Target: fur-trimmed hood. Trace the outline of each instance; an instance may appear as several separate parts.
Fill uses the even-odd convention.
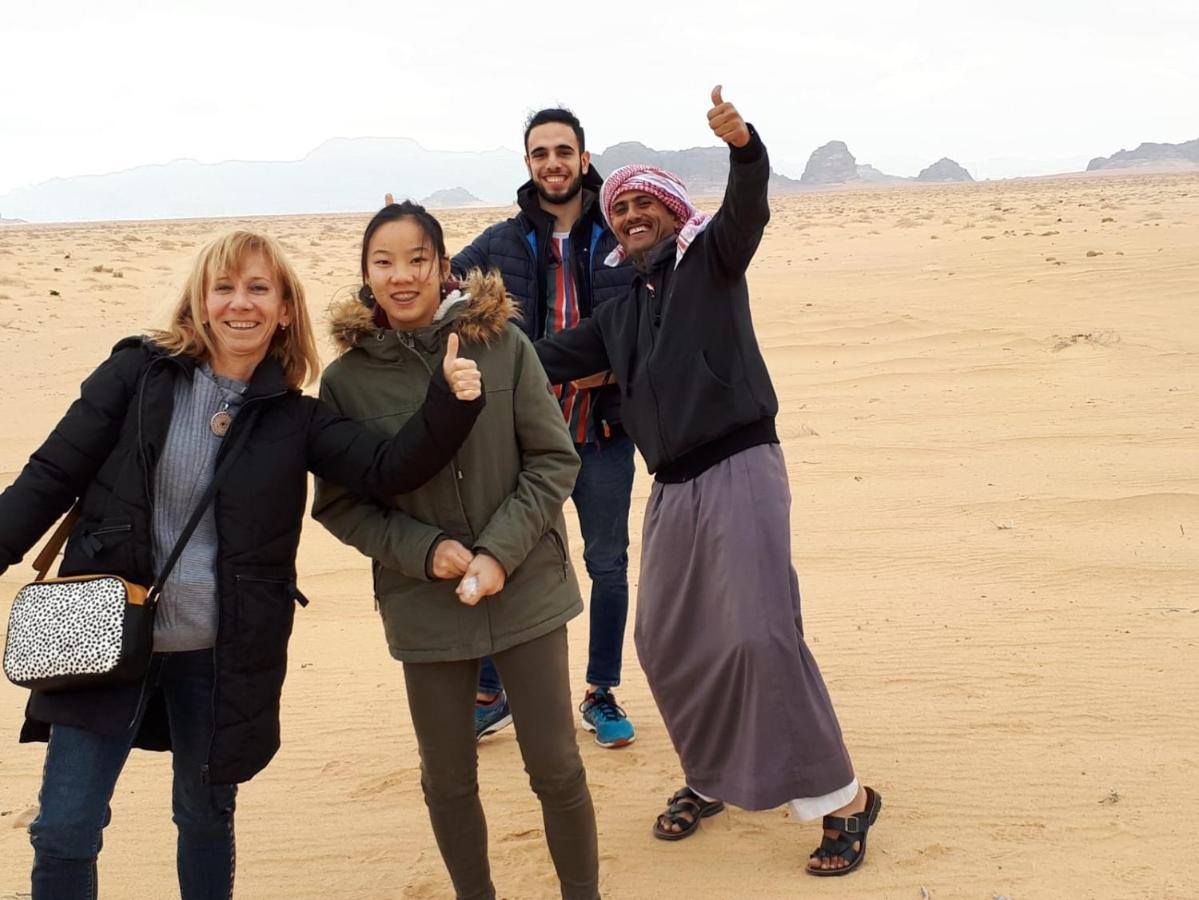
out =
[[[466,343],[487,345],[503,334],[509,321],[520,317],[520,309],[506,291],[499,271],[493,270],[485,273],[477,269],[468,273],[461,283],[461,287],[447,296],[439,308],[430,329],[437,331],[450,325]],[[330,332],[340,352],[344,353],[358,346],[365,338],[374,336],[382,330],[374,323],[374,309],[368,307],[354,295],[333,301],[329,309]]]

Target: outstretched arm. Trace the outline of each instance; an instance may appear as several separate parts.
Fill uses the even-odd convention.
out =
[[[452,334],[447,342],[447,351],[441,368],[433,373],[424,403],[391,440],[383,441],[352,420],[337,415],[322,403],[309,424],[308,444],[309,469],[317,476],[340,484],[363,496],[389,496],[405,493],[420,487],[447,464],[468,436],[483,405],[481,378],[475,362],[457,356],[458,336]]]
[[[556,385],[593,375],[598,372],[605,372],[611,368],[606,348],[596,318],[592,316],[581,321],[576,327],[561,331],[537,341],[533,346],[551,384]]]

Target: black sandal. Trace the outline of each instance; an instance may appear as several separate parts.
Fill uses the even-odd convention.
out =
[[[658,816],[653,829],[654,836],[659,839],[669,841],[681,840],[689,836],[699,827],[700,820],[722,812],[726,805],[720,800],[707,801],[686,786],[669,798],[667,810]],[[678,826],[679,832],[669,831],[663,828],[663,819],[668,824]]]
[[[864,860],[867,847],[867,833],[876,820],[882,807],[882,798],[871,787],[866,787],[866,808],[861,812],[845,818],[830,816],[823,817],[822,827],[827,830],[840,832],[837,837],[824,836],[820,845],[811,855],[810,860],[822,860],[839,856],[848,864],[839,868],[813,868],[810,864],[805,868],[808,874],[820,877],[846,875],[859,867]],[[861,844],[858,850],[853,849],[854,842]]]

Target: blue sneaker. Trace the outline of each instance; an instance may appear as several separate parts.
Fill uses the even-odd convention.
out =
[[[592,692],[588,692],[579,708],[582,715],[581,724],[584,729],[595,734],[596,743],[602,747],[613,749],[627,746],[635,741],[635,731],[625,712],[616,702],[611,688],[602,687]]]
[[[476,701],[474,713],[475,717],[476,741],[480,740],[503,729],[512,723],[513,719],[506,693],[502,691],[491,703],[484,704]]]

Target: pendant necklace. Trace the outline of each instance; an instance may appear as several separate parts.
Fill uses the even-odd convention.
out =
[[[246,386],[239,384],[231,389],[220,381],[209,369],[205,371],[211,377],[224,398],[220,407],[211,417],[209,423],[211,432],[219,438],[223,438],[229,431],[232,425],[234,416],[229,410],[234,400],[240,397],[246,391]]]
[[[225,400],[220,408],[210,419],[210,428],[213,434],[219,437],[224,437],[228,432],[231,426],[233,419],[232,415],[227,411],[230,405],[230,400]]]

